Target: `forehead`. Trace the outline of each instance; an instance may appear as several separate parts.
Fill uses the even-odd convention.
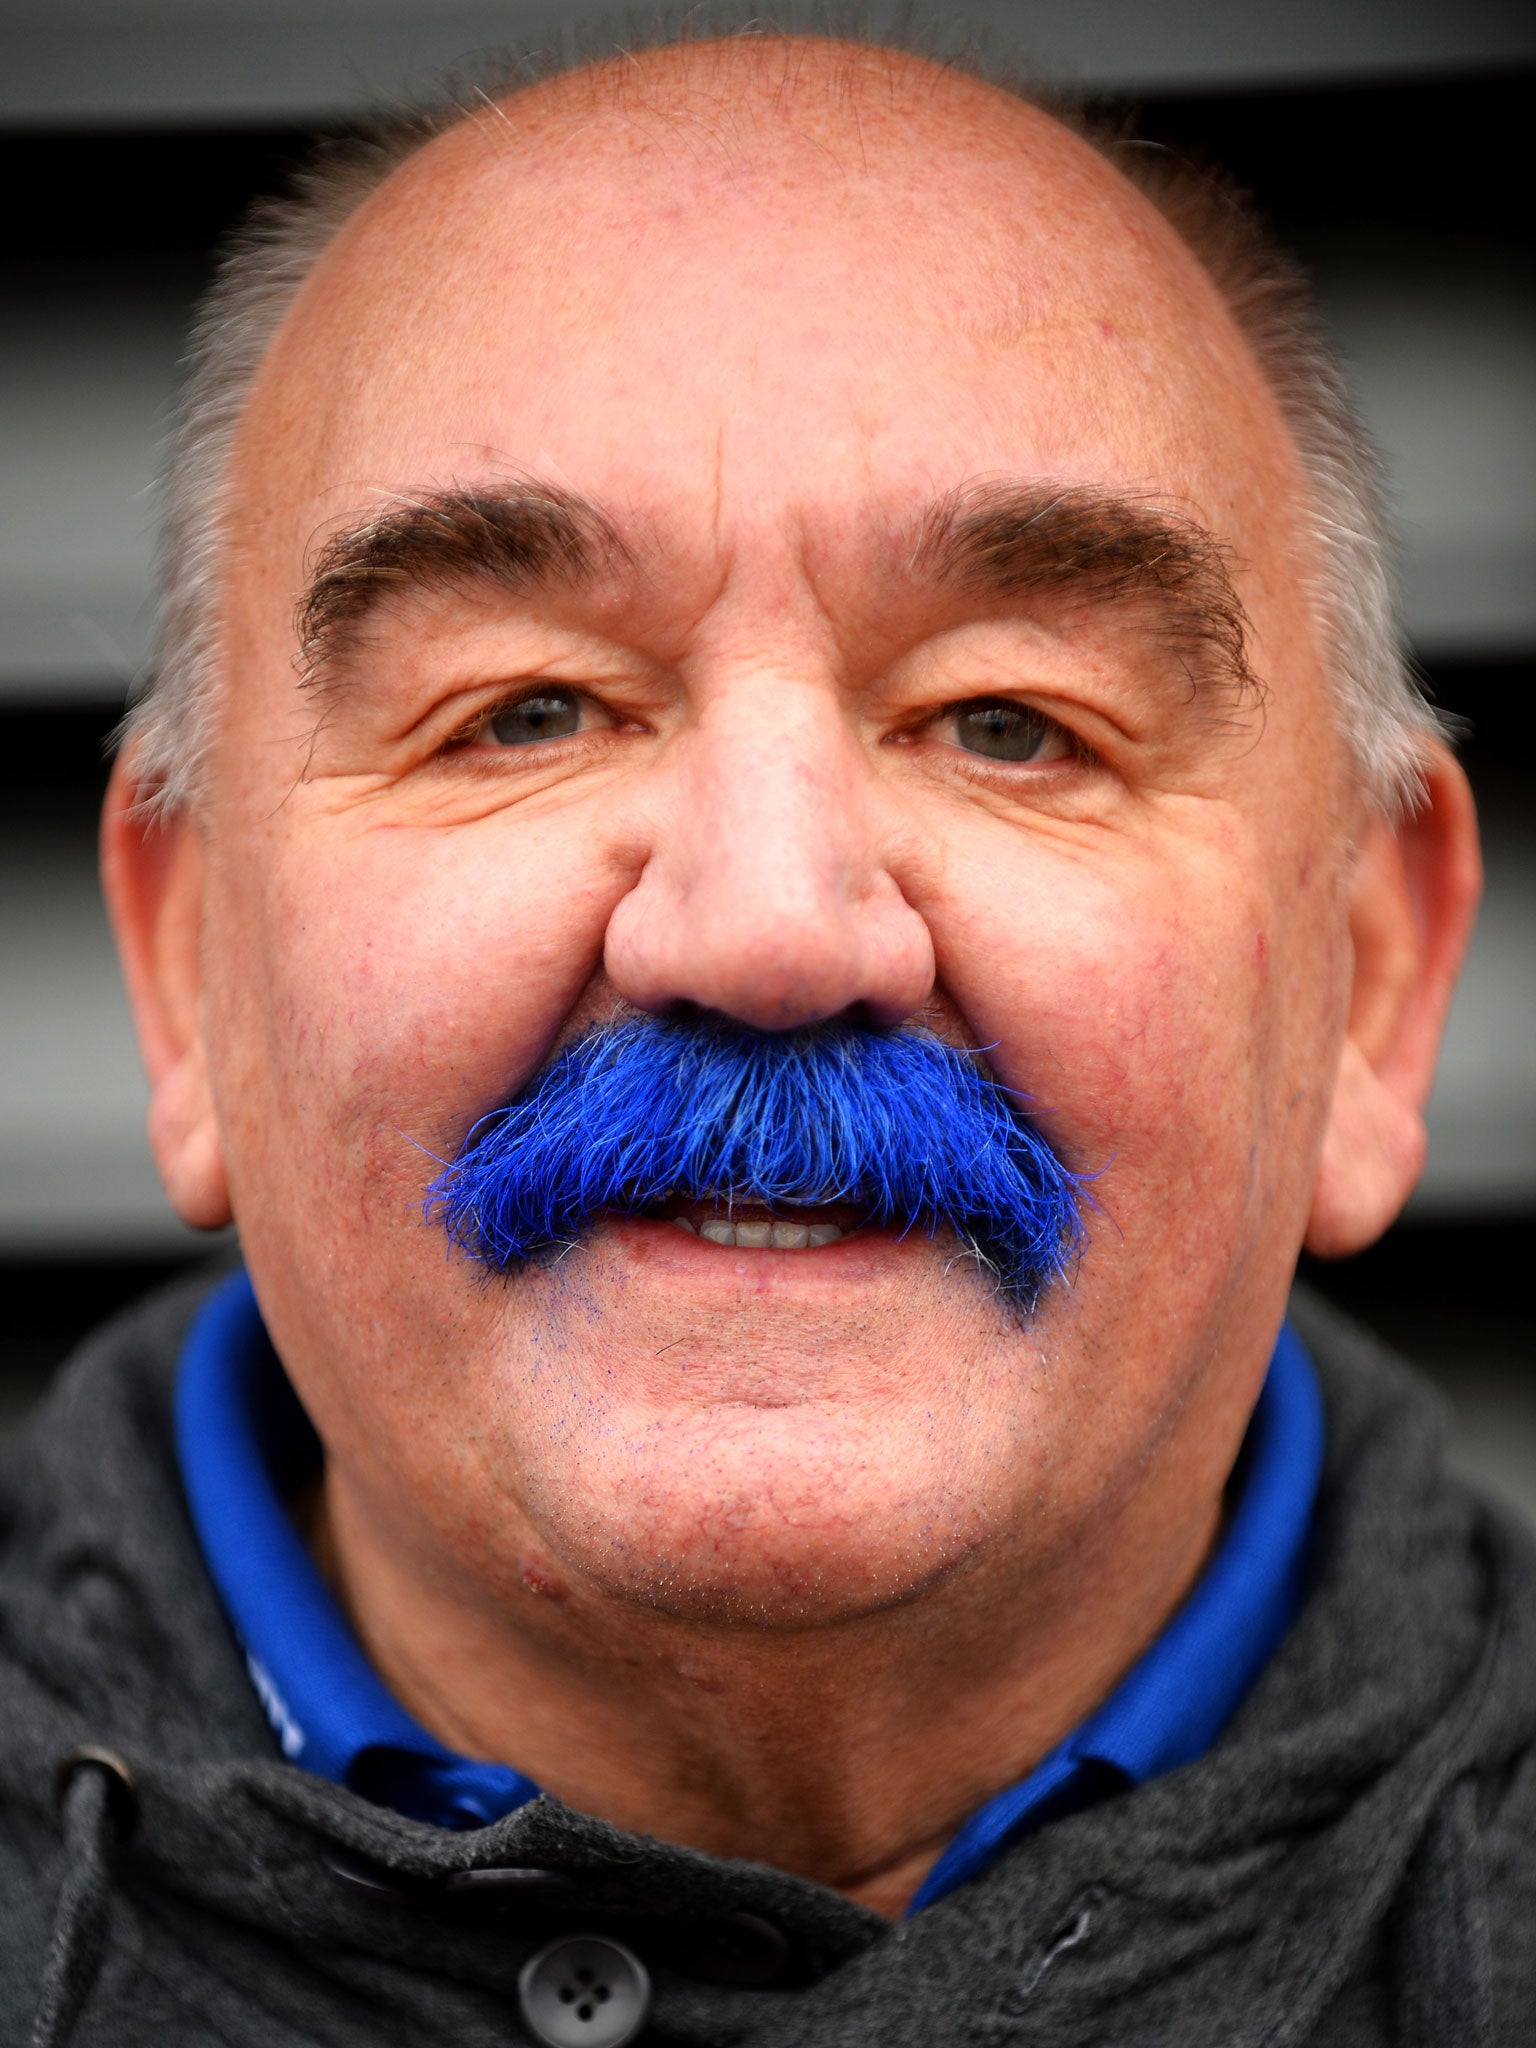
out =
[[[404,166],[345,228],[298,298],[257,381],[236,454],[256,501],[290,510],[306,535],[399,493],[514,469],[558,478],[609,504],[737,530],[784,521],[845,531],[855,500],[896,508],[998,470],[1112,482],[1176,497],[1240,545],[1267,529],[1294,483],[1290,450],[1260,378],[1204,275],[1158,216],[1084,143],[1007,95],[927,68],[878,90],[774,97],[754,74],[655,84],[640,98],[595,94],[589,74],[465,121]]]

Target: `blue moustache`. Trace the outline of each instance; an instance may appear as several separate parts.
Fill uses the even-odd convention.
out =
[[[636,1015],[592,1029],[563,1049],[515,1100],[475,1124],[457,1157],[429,1189],[428,1205],[458,1247],[496,1273],[581,1239],[604,1213],[638,1214],[675,1198],[785,1207],[854,1204],[870,1226],[933,1234],[947,1228],[994,1273],[1000,1291],[1026,1311],[1066,1268],[1079,1245],[1081,1184],[975,1057],[915,1028],[882,1033],[833,1023],[767,1034],[716,1018],[679,1020]]]

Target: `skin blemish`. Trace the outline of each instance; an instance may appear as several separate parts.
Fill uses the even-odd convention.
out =
[[[558,1602],[565,1602],[568,1598],[568,1591],[563,1582],[550,1575],[539,1565],[528,1562],[523,1568],[521,1575],[523,1585],[532,1594]]]

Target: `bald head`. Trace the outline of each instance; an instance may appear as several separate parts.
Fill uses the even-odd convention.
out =
[[[1181,379],[1190,397],[1225,392],[1256,415],[1275,409],[1213,284],[1168,224],[1099,153],[1018,97],[925,60],[840,44],[753,39],[659,51],[566,76],[473,111],[398,168],[356,209],[317,262],[270,353],[268,380],[308,351],[337,416],[339,395],[378,411],[394,406],[424,360],[510,332],[549,334],[551,352],[601,347],[607,333],[633,348],[649,324],[675,380],[721,343],[760,350],[805,301],[819,310],[800,340],[824,371],[835,322],[855,357],[876,334],[968,348],[977,362],[1012,349],[1059,362],[1097,341],[1120,356],[1124,375]],[[1061,425],[1067,438],[1092,432],[1094,405],[1086,398]]]

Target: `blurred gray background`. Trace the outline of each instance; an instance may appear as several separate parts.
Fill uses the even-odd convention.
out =
[[[0,8],[0,157],[10,202],[0,222],[0,779],[0,1291],[0,1427],[23,1412],[76,1336],[121,1301],[206,1251],[164,1203],[142,1136],[144,1090],[94,879],[94,818],[104,778],[103,747],[150,646],[155,476],[187,317],[218,242],[254,194],[277,185],[316,131],[344,126],[479,49],[559,44],[579,17],[559,7],[354,0],[8,0]],[[957,25],[1132,120],[1141,135],[1232,169],[1313,271],[1363,409],[1387,457],[1402,532],[1404,608],[1418,658],[1440,701],[1466,721],[1465,756],[1485,821],[1489,890],[1432,1102],[1430,1167],[1403,1223],[1371,1254],[1310,1276],[1417,1357],[1450,1396],[1462,1461],[1536,1517],[1536,1378],[1524,1281],[1536,1208],[1536,821],[1523,707],[1536,662],[1536,283],[1528,232],[1526,138],[1536,81],[1536,10],[1519,0],[1043,0],[945,11],[939,41]]]

